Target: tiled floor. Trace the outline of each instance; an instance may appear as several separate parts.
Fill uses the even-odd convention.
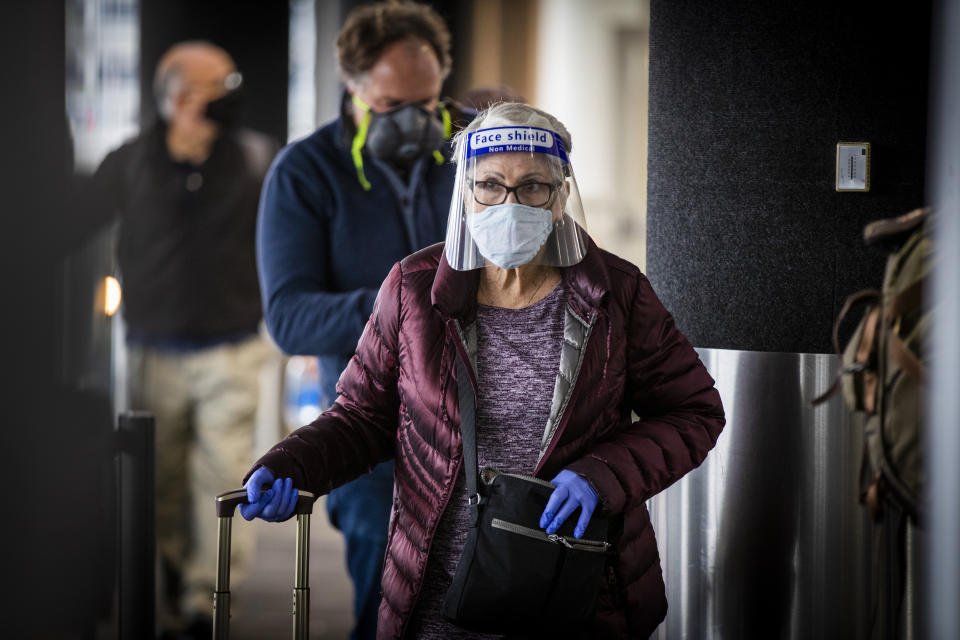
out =
[[[291,637],[292,623],[292,593],[295,559],[296,518],[277,524],[254,521],[258,529],[257,553],[251,575],[244,581],[232,585],[231,639],[260,640]],[[340,533],[330,527],[322,497],[316,504],[311,519],[310,575],[310,639],[347,639],[352,623],[352,588],[346,573],[343,538]],[[241,518],[235,518],[235,526],[248,525]]]

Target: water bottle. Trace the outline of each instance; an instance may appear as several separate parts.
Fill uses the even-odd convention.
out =
[[[317,418],[322,411],[320,404],[320,385],[318,363],[316,357],[308,356],[293,356],[287,362],[285,374],[285,400],[284,417],[288,430],[292,431],[311,422]]]

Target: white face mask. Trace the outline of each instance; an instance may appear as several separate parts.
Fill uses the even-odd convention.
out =
[[[491,262],[504,269],[512,269],[527,263],[534,258],[549,236],[553,228],[552,211],[545,209],[527,206],[517,203],[503,203],[466,216],[466,223],[480,253]]]

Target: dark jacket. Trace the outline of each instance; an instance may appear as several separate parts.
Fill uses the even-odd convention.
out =
[[[318,355],[325,406],[334,400],[336,381],[348,362],[371,312],[378,288],[394,263],[415,251],[443,239],[456,169],[450,162],[438,165],[430,158],[423,160],[413,174],[409,194],[400,197],[392,186],[385,168],[364,154],[364,171],[373,188],[365,191],[359,181],[348,143],[353,131],[345,115],[280,151],[267,177],[261,198],[257,237],[257,252],[266,324],[275,342],[288,354]]]
[[[215,141],[208,159],[199,167],[171,160],[165,141],[166,127],[159,122],[139,136],[107,155],[93,176],[80,187],[73,226],[86,231],[120,217],[116,254],[123,287],[124,318],[131,338],[145,342],[208,341],[256,332],[262,316],[254,249],[256,217],[261,184],[277,146],[268,136],[244,129],[229,130]]]
[[[566,388],[559,383],[551,418],[555,426],[542,451],[535,475],[548,480],[565,467],[586,477],[599,494],[601,508],[623,527],[617,543],[618,558],[599,599],[594,637],[648,637],[665,616],[667,606],[656,544],[645,501],[700,464],[714,445],[725,420],[714,382],[638,268],[590,244],[584,260],[562,271],[569,289],[564,349],[575,349],[577,365]],[[384,569],[378,636],[384,638],[402,637],[420,591],[427,556],[438,521],[451,495],[462,458],[455,359],[469,350],[461,336],[475,322],[478,271],[458,272],[449,267],[438,244],[411,256],[395,266],[381,288],[372,317],[343,376],[335,405],[311,424],[296,431],[257,461],[278,475],[293,477],[295,485],[322,494],[370,469],[377,462],[396,456],[394,508]],[[631,410],[641,418],[632,423]]]

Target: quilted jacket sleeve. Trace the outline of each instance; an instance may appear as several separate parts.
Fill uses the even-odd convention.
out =
[[[312,423],[295,431],[260,458],[246,475],[244,481],[256,467],[266,466],[278,477],[292,477],[295,486],[321,495],[371,470],[376,464],[393,457],[399,405],[398,385],[398,340],[402,271],[397,263],[382,285],[371,316],[359,340],[355,354],[341,376],[337,389],[339,394],[335,404]]]
[[[633,297],[627,304],[627,360],[626,401],[639,420],[626,423],[614,436],[600,443],[587,455],[568,467],[589,479],[598,493],[603,509],[610,513],[617,513],[643,502],[664,489],[701,463],[710,449],[714,446],[725,422],[721,399],[712,379],[693,348],[655,294],[647,279],[641,273]]]

